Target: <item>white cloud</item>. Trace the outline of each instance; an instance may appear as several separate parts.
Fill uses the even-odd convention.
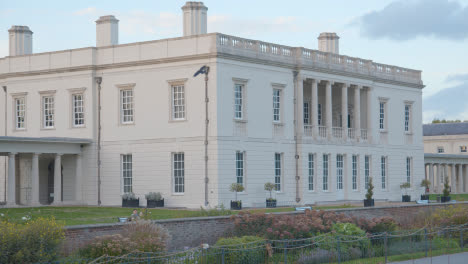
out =
[[[97,13],[97,9],[94,7],[89,7],[87,8],[78,10],[72,14],[80,16],[92,15],[96,15]]]

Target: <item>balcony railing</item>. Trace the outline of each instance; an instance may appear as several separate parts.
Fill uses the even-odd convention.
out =
[[[325,126],[319,126],[318,129],[319,134],[319,138],[327,138],[327,127]]]
[[[366,141],[368,140],[368,130],[366,129],[361,129],[360,133],[362,134],[360,136],[361,140]]]
[[[348,139],[352,140],[356,138],[356,136],[355,129],[353,128],[349,128],[348,127],[347,132]]]
[[[347,140],[350,141],[357,142],[358,138],[357,133],[361,133],[360,134],[359,142],[368,142],[368,129],[362,129],[358,130],[354,128],[350,128],[344,129],[340,127],[331,127],[331,133],[332,138],[329,140],[344,140],[345,130],[347,134]],[[327,127],[325,126],[318,126],[318,138],[316,139],[322,140],[328,138]],[[303,137],[315,137],[313,130],[314,126],[307,124],[304,127],[304,132]]]
[[[339,139],[343,138],[343,128],[339,127],[332,127],[332,134],[333,138],[335,138]]]
[[[312,137],[313,135],[313,126],[311,125],[304,125],[304,136],[307,137]]]

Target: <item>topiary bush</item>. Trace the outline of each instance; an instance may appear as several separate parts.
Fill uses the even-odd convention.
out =
[[[47,263],[56,260],[58,256],[59,245],[63,241],[64,237],[63,225],[57,223],[54,218],[39,218],[35,219],[29,220],[23,224],[9,222],[5,220],[0,220],[0,263],[33,263],[42,262]]]
[[[79,250],[78,254],[82,257],[87,258],[97,258],[104,255],[113,256],[118,256],[134,252],[164,252],[167,248],[167,243],[170,237],[166,229],[149,221],[143,220],[132,222],[129,224],[125,225],[121,233],[112,235],[101,236],[97,237]]]
[[[263,263],[267,253],[264,244],[265,243],[263,238],[255,236],[242,236],[243,237],[220,238],[216,243],[212,249],[213,250],[217,251],[216,254],[224,254],[225,263]]]

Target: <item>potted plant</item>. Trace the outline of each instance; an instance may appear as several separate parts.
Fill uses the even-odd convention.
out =
[[[232,183],[230,186],[230,190],[231,192],[235,192],[235,201],[231,201],[231,210],[241,210],[242,208],[242,202],[238,200],[237,199],[237,193],[240,192],[244,191],[244,187],[242,184],[236,183]]]
[[[373,191],[374,187],[373,184],[372,177],[369,177],[369,179],[367,191],[366,196],[365,194],[366,199],[364,201],[364,207],[370,207],[374,206]]]
[[[265,183],[264,188],[267,192],[268,190],[270,194],[270,198],[266,199],[266,207],[269,208],[275,208],[277,204],[277,200],[272,198],[272,191],[276,189],[274,184],[270,182],[266,182],[268,183]]]
[[[135,194],[133,192],[129,192],[122,195],[122,207],[139,207],[139,198],[136,198]]]
[[[425,194],[423,195],[421,195],[421,200],[429,200],[429,194],[428,194],[431,182],[427,179],[423,179],[421,182],[420,186],[425,188]]]
[[[448,177],[445,177],[444,182],[443,196],[441,198],[441,203],[448,202],[451,200],[450,193],[450,188],[448,180]]]
[[[406,194],[402,195],[402,202],[410,202],[411,200],[411,196],[407,194],[407,191],[411,186],[409,182],[405,182],[401,184],[400,185],[400,189],[404,190],[405,193]]]
[[[147,194],[145,194],[145,197],[147,201],[147,208],[164,207],[164,200],[160,192],[150,192]]]

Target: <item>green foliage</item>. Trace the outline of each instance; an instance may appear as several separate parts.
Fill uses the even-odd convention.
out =
[[[354,224],[350,223],[334,223],[331,229],[331,232],[324,235],[323,245],[320,246],[321,249],[338,251],[339,250],[342,252],[348,252],[351,248],[355,248],[363,250],[370,246],[370,240],[366,237],[366,232]],[[348,237],[350,236],[354,237],[352,239]]]
[[[434,211],[428,220],[427,224],[433,227],[443,226],[462,225],[468,223],[468,208],[467,208],[460,204],[461,205],[451,205],[447,207],[438,209]]]
[[[130,193],[126,193],[122,195],[122,199],[127,200],[137,200],[136,195],[132,192],[128,192]]]
[[[144,220],[138,220],[127,225],[126,224],[121,233],[117,234],[96,237],[95,239],[80,249],[77,253],[84,258],[97,258],[104,255],[113,256],[118,256],[134,252],[161,252],[166,251],[167,241],[170,238],[167,230],[160,226]]]
[[[33,220],[25,219],[26,223],[22,224],[9,222],[5,219],[0,219],[0,263],[25,263],[48,262],[56,260],[58,255],[58,248],[64,237],[63,226],[57,223],[54,218],[38,218]]]
[[[407,189],[411,187],[410,183],[409,182],[405,182],[401,184],[400,185],[400,189]]]
[[[244,186],[241,184],[237,183],[233,183],[230,185],[230,189],[228,189],[232,192],[235,192],[235,199],[237,202],[237,193],[240,192],[244,191]]]
[[[450,194],[450,189],[448,177],[445,177],[444,182],[443,196],[449,196]]]
[[[371,177],[369,177],[368,188],[367,187],[367,192],[365,196],[367,200],[371,200],[373,196],[373,191],[374,187],[373,182],[373,178]]]
[[[458,120],[451,120],[441,119],[443,120],[437,119],[433,119],[432,123],[434,124],[441,123],[459,123],[463,121],[456,119]],[[467,122],[467,120],[465,120],[462,122]]]
[[[212,208],[205,209],[202,207],[200,207],[200,212],[199,216],[218,216],[227,215],[231,215],[234,213],[230,210],[225,208],[225,207],[222,203],[220,206],[216,206]]]
[[[422,187],[429,188],[431,184],[431,182],[427,179],[423,179],[421,182],[420,186]]]
[[[145,194],[145,198],[149,201],[159,201],[163,199],[161,193],[159,192],[150,192],[147,194]]]
[[[271,183],[272,182],[267,182],[266,184],[265,182],[264,188],[267,192],[268,190],[270,194],[270,200],[274,200],[272,198],[272,192],[275,188],[275,184]]]
[[[263,246],[264,242],[263,238],[255,236],[244,236],[240,237],[223,238],[219,239],[214,246],[215,251],[223,251],[225,263],[262,263],[266,255],[265,250]]]

